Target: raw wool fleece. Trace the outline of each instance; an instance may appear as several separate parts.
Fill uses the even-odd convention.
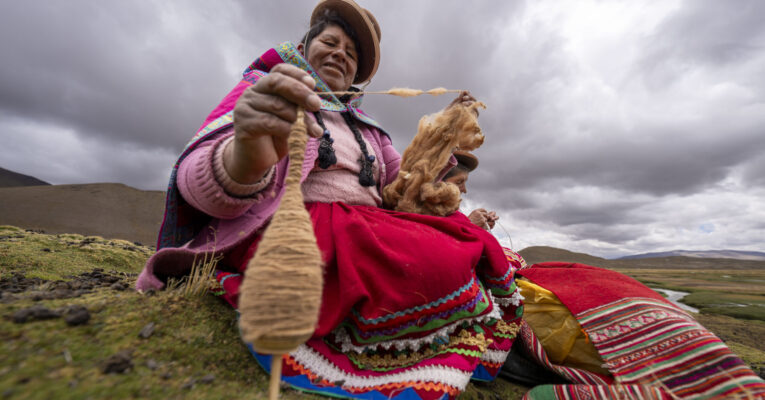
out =
[[[444,182],[434,182],[437,176],[447,163],[454,150],[459,149],[469,151],[480,147],[485,139],[477,120],[477,107],[486,108],[483,102],[475,102],[468,107],[458,104],[432,115],[425,116],[420,120],[417,133],[410,144],[403,153],[400,171],[395,181],[384,188],[383,193],[384,206],[399,211],[438,216],[445,216],[457,210],[461,200],[459,189],[455,184]]]

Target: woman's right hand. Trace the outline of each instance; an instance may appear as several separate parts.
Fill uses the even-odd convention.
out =
[[[316,83],[309,74],[297,67],[287,64],[278,64],[264,77],[258,80],[255,85],[248,87],[239,98],[234,108],[234,124],[235,136],[224,151],[224,166],[231,179],[242,184],[256,183],[269,169],[287,154],[288,150],[287,142],[292,124],[297,116],[297,107],[300,106],[309,112],[319,111],[321,104],[320,99],[313,89]],[[322,129],[313,119],[305,116],[308,134],[314,137],[321,137]]]
[[[468,217],[471,222],[476,225],[484,229],[489,230],[493,228],[496,222],[499,218],[494,211],[488,211],[482,208],[471,211]]]

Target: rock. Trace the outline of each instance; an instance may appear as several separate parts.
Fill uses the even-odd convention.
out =
[[[148,368],[151,370],[156,370],[159,366],[157,362],[153,359],[148,359],[146,363],[147,368]]]
[[[202,384],[211,384],[215,379],[215,375],[213,374],[208,374],[198,380],[199,383]]]
[[[17,299],[15,295],[9,292],[3,292],[0,296],[0,303],[9,303],[14,301]]]
[[[155,323],[154,322],[150,322],[142,328],[138,335],[140,338],[147,339],[152,335],[155,327]]]
[[[117,373],[124,373],[133,367],[132,358],[131,352],[127,351],[121,351],[107,358],[102,365],[102,371],[104,374]]]
[[[60,289],[60,288],[51,292],[49,295],[51,299],[64,299],[74,297],[74,292],[68,289]]]
[[[117,282],[110,285],[111,289],[119,291],[123,291],[127,289],[127,285],[125,283],[121,282]]]
[[[13,315],[12,318],[15,323],[25,323],[29,321],[38,320],[51,319],[60,317],[60,314],[56,312],[45,307],[38,305],[16,311]]]
[[[88,310],[84,306],[78,305],[70,306],[64,315],[64,319],[67,324],[71,326],[81,325],[87,323],[90,318],[90,314]]]
[[[71,288],[69,283],[65,281],[53,281],[55,282],[50,282],[49,286],[49,290],[55,291],[58,290],[70,290]]]
[[[173,378],[171,373],[166,371],[167,372],[163,372],[160,376],[161,379],[166,380]]]
[[[181,387],[181,389],[185,389],[189,390],[193,388],[196,382],[197,381],[193,378],[189,378]]]
[[[49,298],[48,297],[47,292],[38,291],[34,291],[30,293],[28,297],[34,301],[38,301]]]

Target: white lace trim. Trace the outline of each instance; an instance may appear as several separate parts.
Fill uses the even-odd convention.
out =
[[[483,361],[494,363],[504,363],[510,351],[491,350],[489,349],[484,352],[480,359]]]
[[[494,299],[495,302],[500,305],[504,307],[508,306],[509,305],[519,306],[521,305],[521,301],[525,299],[520,293],[521,292],[516,290],[510,298]]]
[[[395,382],[435,382],[445,384],[456,388],[461,391],[466,388],[473,371],[462,371],[454,368],[443,366],[427,366],[409,369],[403,372],[381,376],[359,376],[349,374],[341,370],[320,354],[311,349],[305,345],[301,345],[298,349],[290,354],[299,364],[316,373],[319,377],[332,382],[342,381],[341,386],[346,387],[367,388]]]
[[[474,323],[483,323],[493,319],[497,320],[502,318],[500,308],[493,305],[497,302],[487,290],[486,294],[491,298],[492,311],[485,315],[470,319],[456,321],[426,336],[415,339],[395,339],[359,346],[353,344],[349,335],[345,329],[341,326],[334,330],[335,338],[339,342],[343,352],[353,351],[359,353],[381,347],[387,350],[393,347],[398,350],[410,349],[415,351],[423,346],[431,343],[440,338],[448,342],[450,334],[465,322]]]

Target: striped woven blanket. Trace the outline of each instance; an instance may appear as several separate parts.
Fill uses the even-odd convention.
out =
[[[666,301],[659,295],[633,279],[616,272],[580,264],[556,263],[542,263],[520,270],[518,274],[551,291],[569,308],[597,350],[611,376],[602,376],[591,372],[551,363],[529,324],[522,324],[521,337],[525,346],[538,362],[571,381],[573,385],[546,385],[535,388],[526,395],[526,399],[665,398],[669,399],[726,398],[756,399],[765,397],[765,383],[716,336],[702,326],[689,314]]]

